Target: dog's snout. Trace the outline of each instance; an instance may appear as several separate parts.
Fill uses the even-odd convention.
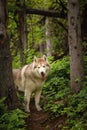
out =
[[[41,72],[42,77],[46,76],[45,75],[45,72]]]
[[[41,71],[41,75],[44,75],[46,73],[42,72]]]

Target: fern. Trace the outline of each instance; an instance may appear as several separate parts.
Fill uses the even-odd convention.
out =
[[[5,97],[4,99],[0,99],[0,116],[1,114],[0,119],[0,130],[26,130],[26,125],[25,120],[28,116],[29,115],[23,112],[23,111],[19,109],[11,110],[12,111],[7,110],[7,109],[4,103]]]

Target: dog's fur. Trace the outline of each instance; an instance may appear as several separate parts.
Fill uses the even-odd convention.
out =
[[[15,85],[18,89],[19,91],[23,91],[24,93],[24,100],[26,104],[25,106],[25,110],[28,112],[30,112],[30,111],[29,107],[31,94],[34,92],[35,94],[35,105],[38,111],[42,110],[41,109],[41,107],[39,105],[40,98],[42,90],[43,85],[46,78],[50,70],[50,66],[48,62],[47,58],[44,54],[43,57],[40,58],[34,57],[34,59],[33,63],[29,64],[30,65],[26,65],[21,69],[14,69],[13,72],[13,76]]]

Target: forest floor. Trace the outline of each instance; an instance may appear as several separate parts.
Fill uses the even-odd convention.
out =
[[[28,117],[26,122],[27,124],[27,130],[60,130],[63,128],[61,127],[65,125],[65,117],[53,118],[52,119],[52,114],[48,112],[44,112],[43,110],[38,112],[35,107],[34,102],[35,101],[31,101],[30,106],[30,110],[31,110],[29,118]]]

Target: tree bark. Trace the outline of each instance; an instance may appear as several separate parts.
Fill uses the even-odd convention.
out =
[[[8,38],[7,27],[8,18],[7,7],[7,1],[5,0],[1,1],[3,0],[0,0],[0,98],[6,97],[6,102],[9,108],[15,108],[18,104],[18,102],[15,89],[13,81],[12,70],[12,64],[11,60],[12,62],[10,51],[9,36]]]
[[[69,0],[68,3],[68,41],[69,45],[70,61],[70,73],[71,85],[71,89],[73,93],[75,93],[79,92],[82,88],[84,76],[83,67],[82,49],[81,40],[81,32],[80,17],[79,4],[79,0]]]
[[[46,46],[47,56],[51,56],[52,47],[51,40],[51,35],[50,24],[50,20],[47,16],[45,21],[46,31]]]
[[[44,53],[45,48],[45,44],[40,42],[39,40],[39,49],[41,54],[43,55]]]
[[[26,14],[33,14],[46,16],[51,17],[58,17],[63,19],[67,18],[67,13],[62,12],[62,10],[60,13],[60,11],[46,10],[36,9],[32,9],[28,7],[26,7],[25,11],[26,9]]]
[[[18,26],[19,38],[19,42],[20,56],[20,61],[22,66],[25,65],[26,61],[25,63],[25,57],[24,53],[27,48],[27,43],[28,45],[27,38],[27,30],[26,25],[25,12],[25,8],[24,10],[25,6],[25,0],[17,0],[17,5],[19,9],[18,12],[18,24],[19,22]]]

